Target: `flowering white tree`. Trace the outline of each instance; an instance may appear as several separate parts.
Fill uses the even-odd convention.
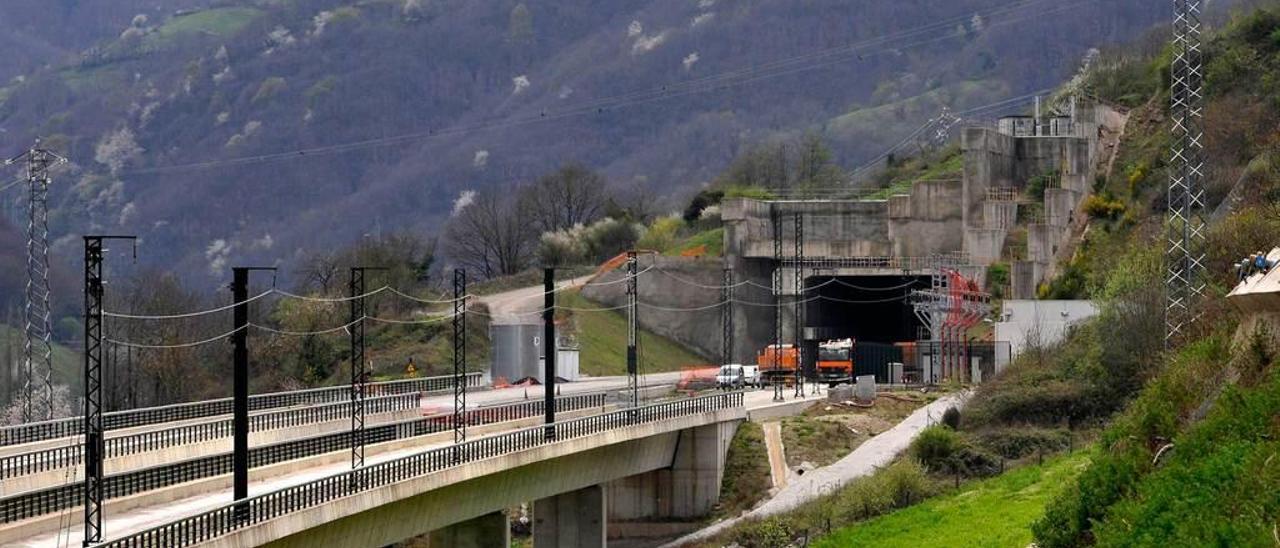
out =
[[[113,175],[117,175],[128,161],[134,158],[145,150],[136,143],[134,133],[127,127],[122,127],[121,129],[103,136],[99,141],[95,150],[95,161],[107,167]]]
[[[37,420],[45,419],[50,408],[50,400],[52,404],[52,418],[57,419],[73,416],[73,402],[69,388],[63,385],[55,385],[51,392],[41,383],[36,383],[32,388],[32,412]],[[23,424],[23,410],[26,402],[20,395],[8,404],[0,413],[0,423],[5,426],[9,426]]]
[[[417,20],[425,15],[426,5],[425,0],[405,0],[402,10],[402,14],[406,19],[413,20]]]

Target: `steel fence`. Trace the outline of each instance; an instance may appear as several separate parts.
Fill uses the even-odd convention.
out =
[[[740,391],[662,403],[510,432],[431,450],[261,495],[105,543],[99,546],[114,548],[141,548],[186,546],[214,539],[234,531],[357,493],[475,461],[530,449],[568,439],[576,438],[625,427],[742,406],[744,397]]]
[[[917,271],[944,268],[959,268],[969,265],[971,261],[968,254],[955,252],[926,257],[892,257],[888,256],[832,257],[807,257],[802,260],[802,267],[818,271],[819,275],[826,273],[849,269],[857,270],[864,269]],[[797,259],[785,256],[780,263],[783,268],[794,267]]]
[[[916,345],[916,363],[907,365],[914,371],[918,371],[922,382],[929,384],[935,384],[943,381],[941,362],[948,357],[962,364],[958,379],[951,379],[961,382],[978,384],[991,379],[1001,371],[1010,362],[1010,343],[1003,341],[969,341],[959,342],[919,341]]]
[[[182,483],[232,473],[232,453],[224,453],[108,476],[105,480],[105,495],[107,499],[122,497]],[[0,498],[0,523],[7,523],[47,514],[78,505],[83,501],[83,484],[78,483]],[[349,449],[352,444],[352,431],[345,431],[253,448],[250,452],[250,467],[257,467]],[[453,415],[449,413],[369,427],[364,430],[364,442],[369,445],[452,430]],[[468,424],[479,425],[510,421],[541,415],[544,408],[543,400],[539,400],[474,409],[464,414]],[[561,397],[556,400],[556,410],[571,411],[604,406],[607,396],[603,393]]]
[[[166,429],[104,439],[105,458],[113,458],[171,447],[204,442],[233,436],[233,419],[229,418],[211,422],[187,425]],[[351,402],[343,402],[269,412],[250,416],[250,432],[275,430],[348,418],[351,413]],[[83,443],[0,458],[0,480],[82,464]],[[383,413],[413,409],[420,406],[422,393],[409,393],[371,398],[365,404],[368,413]]]
[[[233,400],[229,398],[119,411],[104,414],[103,418],[105,430],[135,427],[174,421],[195,419],[232,413]],[[72,417],[0,428],[0,447],[80,435],[83,427],[83,417]],[[291,406],[339,402],[350,398],[350,386],[340,386],[256,395],[249,398],[250,411],[256,411]],[[416,392],[434,392],[452,389],[452,375],[370,383],[369,388],[371,395],[389,395]],[[467,387],[479,387],[483,378],[481,373],[469,373],[466,377]]]
[[[884,343],[858,342],[855,346],[855,353],[854,362],[855,376],[874,375],[876,384],[887,384],[902,381],[893,379],[893,373],[891,364],[903,362],[903,349],[896,345]]]

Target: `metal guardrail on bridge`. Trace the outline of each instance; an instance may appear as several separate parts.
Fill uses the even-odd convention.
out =
[[[229,418],[211,422],[193,424],[111,438],[104,440],[105,458],[114,458],[171,447],[204,442],[233,436],[234,420]],[[73,466],[81,464],[83,456],[83,444],[76,444],[0,458],[0,479],[10,478]],[[347,418],[351,415],[351,402],[342,402],[250,415],[250,432],[275,430]],[[366,413],[374,414],[407,410],[419,407],[423,393],[414,393],[368,398],[365,403]]]
[[[212,400],[119,411],[103,414],[104,428],[109,430],[208,417],[232,413],[232,397]],[[0,428],[0,446],[21,444],[80,435],[83,427],[83,417],[72,417]],[[249,398],[250,412],[289,406],[339,402],[350,398],[351,386],[340,386],[256,395]],[[368,384],[371,395],[389,395],[416,392],[430,392],[446,390],[452,387],[453,375],[379,382]],[[466,377],[467,388],[479,386],[483,378],[480,373],[469,373]]]
[[[105,479],[105,497],[109,499],[122,497],[205,478],[232,473],[232,453],[224,453],[110,476]],[[0,498],[0,523],[9,523],[50,513],[79,505],[83,502],[83,483],[77,483]],[[352,431],[345,431],[253,448],[249,456],[251,468],[348,449],[352,446]],[[364,430],[365,444],[381,443],[451,430],[453,426],[453,414],[441,414],[422,418],[370,427]],[[542,415],[545,401],[537,400],[473,409],[466,413],[467,425],[498,423]],[[605,406],[606,393],[557,397],[556,406],[557,411],[571,411]]]
[[[743,392],[733,392],[656,404],[547,425],[481,438],[456,445],[436,449],[268,493],[175,521],[171,523],[104,543],[99,546],[113,548],[151,548],[187,546],[211,540],[231,532],[357,493],[475,461],[530,449],[564,440],[586,436],[620,428],[743,406]],[[553,429],[555,436],[549,438],[547,429]]]
[[[948,253],[927,257],[898,257],[884,256],[874,257],[870,256],[852,257],[809,257],[802,260],[804,268],[820,271],[836,271],[847,269],[894,270],[912,271],[933,270],[944,268],[958,268],[970,265],[970,257],[964,253]],[[796,258],[783,258],[782,267],[794,267]],[[816,275],[824,275],[820,272]]]

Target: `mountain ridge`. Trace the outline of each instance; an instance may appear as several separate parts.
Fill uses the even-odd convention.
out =
[[[73,63],[50,64],[0,88],[0,153],[8,154],[40,135],[76,161],[54,192],[55,252],[75,254],[73,235],[93,229],[139,233],[147,256],[172,263],[177,270],[219,280],[228,261],[289,263],[311,249],[354,241],[367,233],[401,229],[438,232],[462,192],[527,181],[572,160],[606,173],[617,190],[639,187],[657,196],[681,198],[714,177],[738,154],[763,141],[817,131],[831,142],[838,162],[850,168],[895,142],[943,105],[961,109],[1005,99],[979,93],[940,95],[937,90],[978,85],[1016,95],[1054,85],[1073,73],[1087,48],[1146,28],[1165,17],[1164,3],[1146,0],[1095,10],[1041,0],[877,3],[823,0],[795,3],[652,0],[625,6],[578,0],[526,5],[510,1],[479,5],[456,1],[226,0],[187,12],[124,14],[142,4],[125,3],[105,21],[128,21],[118,35],[69,42],[72,46],[90,42]],[[836,127],[838,119],[876,108],[891,114],[868,124]],[[1029,41],[1043,42],[1035,57],[1007,55]],[[82,4],[68,2],[73,16]]]

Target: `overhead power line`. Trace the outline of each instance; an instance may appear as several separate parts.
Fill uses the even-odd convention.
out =
[[[449,304],[455,300],[430,300],[417,298],[389,286],[384,286],[359,296],[351,297],[315,297],[296,294],[274,288],[249,298],[242,302],[232,303],[226,305],[204,310],[182,313],[145,315],[141,314],[109,312],[103,312],[104,316],[120,319],[137,320],[170,320],[194,318],[231,310],[240,305],[250,303],[272,295],[276,295],[310,302],[331,303],[342,303],[379,294],[383,292],[390,292],[417,302],[429,304]]]
[[[197,341],[184,343],[162,344],[154,344],[142,343],[106,338],[104,340],[112,344],[125,347],[144,349],[180,349],[196,347],[224,340],[241,331],[248,328],[247,324],[245,327],[234,329],[228,332],[209,338]]]
[[[166,320],[185,319],[203,316],[225,311],[231,310],[240,305],[250,303],[261,299],[272,294],[275,290],[269,290],[261,293],[248,299],[242,303],[232,303],[227,305],[205,310],[183,313],[155,315],[147,315],[124,313],[108,312],[106,311],[102,312],[102,316],[120,319],[141,320]]]

